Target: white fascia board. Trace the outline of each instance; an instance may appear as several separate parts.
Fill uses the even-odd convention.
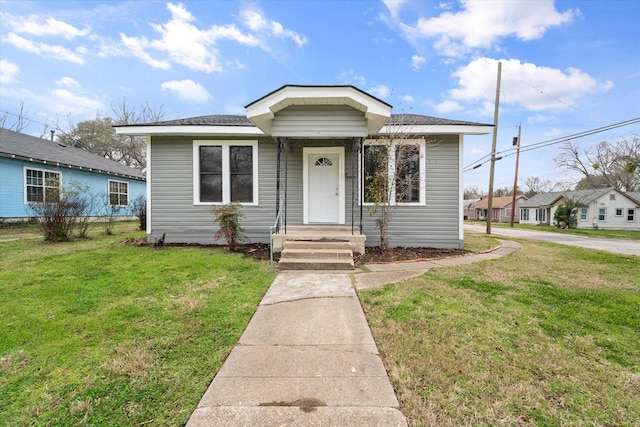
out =
[[[259,128],[250,126],[213,126],[191,125],[177,125],[175,126],[138,126],[116,127],[116,134],[137,136],[138,135],[218,135],[263,136],[264,134]]]
[[[473,125],[389,125],[384,125],[378,133],[379,135],[397,134],[403,132],[409,134],[431,134],[452,134],[475,135],[481,135],[488,134],[493,132],[493,126]]]

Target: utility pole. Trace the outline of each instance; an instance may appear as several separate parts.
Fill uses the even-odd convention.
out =
[[[494,127],[492,143],[490,175],[487,213],[486,222],[486,234],[491,234],[491,225],[493,202],[493,193],[494,179],[495,165],[496,157],[495,159],[497,141],[499,106],[501,79],[501,61],[498,64],[497,82],[494,115]]]
[[[517,145],[516,161],[515,166],[514,185],[512,197],[512,201],[510,223],[510,228],[514,228],[514,221],[516,206],[516,197],[518,174],[519,160],[520,150],[521,130],[521,126],[519,123],[518,128],[518,132],[517,141],[514,141],[514,145],[518,144]]]

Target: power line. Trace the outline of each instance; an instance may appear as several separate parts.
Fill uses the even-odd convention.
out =
[[[640,123],[640,116],[632,119],[589,130],[566,136],[543,141],[523,146],[520,151],[523,152],[530,151],[584,137],[633,124]],[[463,168],[464,172],[475,169],[490,161],[491,154],[488,154],[468,165]],[[508,157],[514,154],[516,148],[510,148],[503,151],[494,153],[501,158]]]

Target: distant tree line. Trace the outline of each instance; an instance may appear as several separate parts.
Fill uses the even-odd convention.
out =
[[[112,116],[102,115],[99,111],[93,119],[76,122],[68,115],[68,130],[63,132],[58,124],[52,127],[60,132],[57,136],[58,143],[83,149],[106,158],[131,167],[142,169],[146,168],[146,140],[144,136],[133,136],[117,135],[113,126],[157,122],[165,119],[166,113],[164,106],[155,107],[147,103],[136,109],[130,106],[125,97],[117,104],[111,104]],[[20,132],[33,122],[27,118],[28,110],[21,104],[20,111],[12,121],[7,111],[0,114],[0,127]],[[40,137],[47,137],[50,125],[44,125]]]

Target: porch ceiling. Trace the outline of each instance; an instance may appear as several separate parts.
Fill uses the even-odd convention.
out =
[[[290,106],[297,105],[349,106],[364,113],[367,123],[367,131],[369,135],[376,134],[389,119],[391,115],[392,106],[352,86],[298,86],[286,85],[246,106],[247,118],[266,134],[272,134],[272,122],[276,113]]]

